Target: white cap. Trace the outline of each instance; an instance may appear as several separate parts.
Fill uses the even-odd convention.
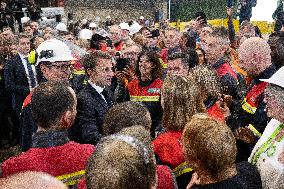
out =
[[[37,62],[37,66],[40,62],[45,61],[49,62],[66,61],[70,61],[75,60],[77,59],[73,57],[70,49],[65,43],[59,40],[55,39],[49,39],[51,40],[47,40],[40,44],[36,50],[39,56]]]
[[[130,31],[130,27],[129,27],[128,23],[122,22],[124,23],[120,23],[120,25],[119,25],[122,30],[126,30]]]
[[[68,31],[67,28],[66,24],[62,23],[60,23],[56,26],[56,30],[66,32]]]
[[[22,24],[26,23],[30,21],[30,18],[28,17],[23,17],[22,16],[21,21]]]
[[[144,17],[142,16],[141,15],[139,19],[144,20]]]
[[[82,29],[79,33],[79,39],[91,39],[93,34],[93,32],[91,30],[87,29]]]
[[[284,88],[284,66],[282,67],[268,79],[259,79],[262,81],[269,83],[274,84],[280,87]]]
[[[130,35],[132,35],[138,32],[139,32],[139,31],[142,27],[136,22],[134,22],[130,27]]]
[[[96,28],[97,26],[97,24],[93,22],[92,21],[89,25],[90,28]]]

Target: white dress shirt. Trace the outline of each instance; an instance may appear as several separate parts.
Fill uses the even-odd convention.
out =
[[[32,88],[31,86],[31,82],[30,77],[27,66],[28,63],[25,58],[26,58],[28,57],[23,55],[19,53],[18,53],[21,59],[24,66],[25,71],[28,81],[30,90]],[[34,73],[36,83],[36,87],[38,85],[36,77],[36,70],[34,65],[31,65],[33,73]]]
[[[96,85],[89,80],[88,79],[88,83],[99,93],[106,103],[107,103],[105,98],[102,93],[104,89],[104,88],[101,87]]]

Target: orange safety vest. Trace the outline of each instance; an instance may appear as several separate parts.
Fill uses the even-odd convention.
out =
[[[163,83],[161,79],[157,79],[148,86],[143,87],[139,85],[139,81],[137,78],[133,80],[128,84],[128,89],[130,97],[130,101],[139,102],[160,102],[161,88],[163,84]]]

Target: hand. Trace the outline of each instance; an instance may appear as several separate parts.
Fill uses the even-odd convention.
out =
[[[247,127],[242,127],[238,128],[235,132],[235,138],[239,140],[241,140],[249,144],[253,143],[254,142],[256,137],[254,135],[252,131],[246,126]]]
[[[131,81],[132,80],[135,78],[135,74],[131,68],[129,67],[131,66],[126,66],[126,68],[124,68],[124,70],[122,72],[127,80]]]
[[[146,30],[147,31],[143,32],[144,37],[146,38],[150,38],[152,35],[150,31]]]
[[[284,26],[282,26],[280,31],[284,32],[282,31],[284,31]]]
[[[122,85],[125,85],[125,78],[124,74],[120,71],[115,70],[115,75],[117,79],[117,82]]]
[[[1,72],[4,68],[4,64],[1,64],[0,62],[0,70]]]
[[[284,165],[284,152],[282,152],[278,157],[278,161],[283,165]]]
[[[200,16],[196,18],[196,27],[199,27],[205,23],[205,20],[200,18],[202,17]]]
[[[233,13],[233,8],[227,8],[227,15],[228,17],[232,17]]]
[[[193,186],[198,185],[200,184],[200,180],[196,172],[192,174],[192,176],[191,180],[187,186],[186,189],[191,189]]]
[[[229,117],[231,115],[230,110],[227,105],[223,100],[224,99],[221,99],[216,102],[220,108],[221,111],[224,116],[225,119]]]
[[[224,95],[223,98],[224,103],[226,103],[227,107],[230,107],[232,103],[232,96],[228,95]]]

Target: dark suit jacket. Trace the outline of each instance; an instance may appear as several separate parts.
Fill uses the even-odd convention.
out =
[[[107,104],[98,92],[88,83],[85,88],[77,95],[77,114],[74,125],[69,129],[69,137],[70,139],[80,143],[91,144],[95,144],[99,141],[102,136],[102,127],[104,116],[109,108],[112,106],[113,98],[113,94],[108,89],[104,90],[107,91],[107,95],[104,95],[105,98],[107,102]]]
[[[12,97],[12,106],[18,115],[20,114],[21,109],[23,102],[30,91],[29,90],[29,85],[24,66],[21,59],[19,55],[16,55],[16,56],[9,60],[8,61],[5,65],[4,69],[5,87],[8,94],[9,92]]]

